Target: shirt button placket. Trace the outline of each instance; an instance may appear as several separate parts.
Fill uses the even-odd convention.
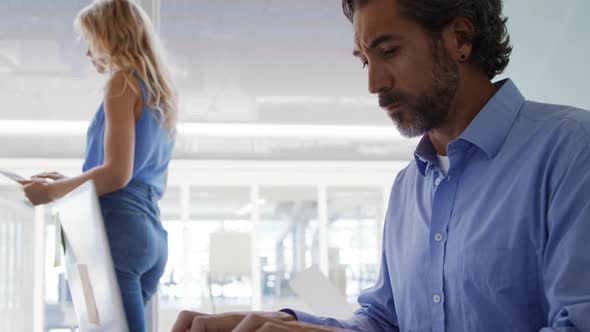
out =
[[[435,181],[435,185],[437,188],[440,184],[442,180],[441,176],[440,178],[439,176]]]

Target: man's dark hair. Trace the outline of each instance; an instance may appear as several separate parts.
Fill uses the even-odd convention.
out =
[[[508,64],[512,48],[509,42],[510,40],[505,24],[507,20],[502,14],[502,0],[398,0],[401,16],[414,20],[419,24],[434,38],[439,38],[444,27],[457,17],[465,17],[471,21],[474,26],[475,31],[472,36],[465,36],[466,40],[472,43],[472,50],[471,59],[482,68],[490,79],[503,72]],[[342,0],[342,5],[345,16],[352,22],[355,9],[371,0]]]

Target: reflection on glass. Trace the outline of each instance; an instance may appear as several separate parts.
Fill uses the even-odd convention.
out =
[[[30,311],[33,304],[33,294],[31,286],[33,282],[33,267],[32,258],[34,247],[34,224],[33,209],[21,199],[22,191],[17,185],[11,184],[6,186],[0,185],[0,331],[27,331],[33,328],[30,318]]]
[[[3,1],[0,13],[0,29],[2,36],[0,40],[0,99],[7,109],[12,109],[17,111],[2,113],[2,119],[35,120],[80,120],[89,121],[98,106],[103,77],[97,74],[85,55],[86,43],[79,39],[72,26],[73,21],[78,11],[89,3],[85,0],[55,1],[28,0],[30,1]]]
[[[169,250],[169,259],[165,273],[161,280],[160,292],[162,304],[178,307],[189,307],[208,312],[221,312],[236,308],[244,310],[250,308],[252,299],[251,260],[249,261],[251,241],[250,215],[248,209],[250,198],[249,188],[220,187],[214,188],[199,187],[190,189],[189,220],[168,220],[163,218],[164,226],[168,232]],[[169,201],[166,206],[180,210],[180,202],[173,203]],[[170,216],[169,212],[164,212],[164,206],[162,206],[162,215]],[[237,262],[232,257],[242,257]]]
[[[381,190],[377,188],[329,188],[327,205],[328,211],[329,229],[328,233],[329,243],[330,280],[347,296],[350,303],[355,303],[360,292],[364,289],[373,286],[378,274],[379,264],[379,250],[378,245],[381,234],[382,202],[383,202]]]
[[[373,99],[369,99],[364,86],[365,75],[351,58],[342,55],[350,52],[350,26],[343,17],[336,3],[328,1],[273,1],[261,0],[239,1],[218,0],[214,1],[177,0],[161,2],[161,33],[175,67],[174,73],[181,97],[181,116],[185,121],[204,122],[281,123],[379,124],[384,121],[378,112],[363,112],[374,106]],[[314,50],[314,56],[310,55],[309,50]],[[372,100],[368,106],[366,100]]]
[[[295,300],[289,284],[295,273],[318,263],[319,259],[318,247],[319,247],[317,212],[317,192],[315,188],[301,187],[269,187],[260,189],[259,211],[260,216],[257,228],[258,249],[261,265],[263,308],[267,310],[281,308]]]
[[[166,190],[162,198],[159,202],[160,214],[161,220],[174,221],[179,221],[181,218],[181,206],[180,208],[181,200],[181,192],[179,187],[173,187],[169,186]]]

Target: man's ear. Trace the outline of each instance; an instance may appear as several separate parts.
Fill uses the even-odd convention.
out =
[[[449,53],[453,59],[459,62],[464,62],[469,60],[472,52],[472,42],[475,31],[475,27],[469,19],[465,17],[457,17],[450,22],[443,30],[442,37]]]

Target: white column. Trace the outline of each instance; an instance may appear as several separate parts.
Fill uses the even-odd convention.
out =
[[[33,282],[33,306],[32,310],[33,318],[33,332],[43,332],[45,320],[44,317],[45,294],[44,290],[45,274],[45,236],[45,222],[44,218],[45,208],[44,206],[36,206],[34,212],[34,224],[33,228],[34,236],[34,251],[33,255],[34,263],[34,269],[33,273],[34,277]]]
[[[181,242],[182,250],[182,270],[180,271],[182,280],[191,280],[194,276],[189,274],[190,269],[188,268],[193,262],[188,261],[188,254],[190,251],[189,244],[192,243],[189,230],[190,214],[190,186],[185,184],[180,187],[180,217],[182,228],[182,244]],[[187,285],[185,282],[184,288],[184,292],[186,293],[190,290],[186,289]]]
[[[141,6],[151,18],[153,24],[156,31],[159,32],[160,26],[160,8],[161,4],[160,0],[139,0],[139,3]]]
[[[329,226],[327,206],[327,190],[326,185],[322,185],[317,186],[318,194],[318,219],[319,241],[320,269],[325,276],[329,277],[329,263],[328,232]]]
[[[145,329],[148,332],[159,332],[159,291],[158,289],[150,300],[145,306],[144,311],[146,324]]]
[[[262,294],[261,283],[262,279],[261,272],[260,259],[258,253],[258,226],[260,218],[259,199],[260,192],[258,185],[252,185],[250,189],[250,203],[252,207],[250,219],[251,221],[251,263],[252,271],[251,269],[252,283],[252,310],[262,310]]]

